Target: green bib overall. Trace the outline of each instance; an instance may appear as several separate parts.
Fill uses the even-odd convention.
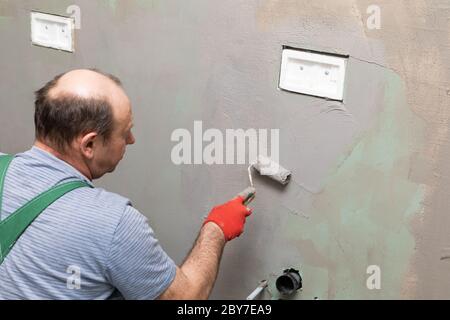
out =
[[[83,181],[72,181],[55,186],[32,199],[6,218],[0,221],[0,265],[3,261],[21,235],[36,218],[49,206],[54,202],[69,192],[82,187],[91,187],[89,184]],[[2,209],[3,189],[6,173],[9,165],[15,156],[5,155],[0,157],[0,214]]]

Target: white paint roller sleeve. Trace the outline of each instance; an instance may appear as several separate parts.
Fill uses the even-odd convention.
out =
[[[253,182],[251,170],[252,166],[256,170],[262,175],[265,175],[283,185],[285,185],[289,183],[291,176],[291,172],[281,166],[276,162],[266,157],[259,155],[257,159],[253,164],[249,166],[248,170],[249,180],[251,186],[247,188],[238,195],[244,199],[243,204],[247,205],[255,198],[256,190],[253,186]]]
[[[284,185],[288,184],[290,180],[291,176],[291,171],[284,168],[276,162],[264,156],[259,155],[256,161],[253,165],[253,168],[258,171],[262,175],[264,175]]]

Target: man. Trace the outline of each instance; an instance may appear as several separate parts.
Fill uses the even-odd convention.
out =
[[[15,156],[7,169],[4,184],[0,220],[4,220],[27,202],[51,188],[62,183],[82,180],[90,186],[76,189],[66,194],[51,204],[26,228],[0,265],[0,299],[103,299],[114,298],[137,299],[207,299],[215,281],[225,243],[242,234],[246,217],[252,212],[243,204],[243,199],[239,197],[213,209],[204,223],[190,253],[181,266],[177,267],[160,246],[144,216],[132,207],[128,199],[93,186],[92,181],[114,170],[125,153],[126,146],[134,143],[135,139],[131,131],[133,125],[130,101],[117,78],[96,70],[75,70],[56,77],[36,93],[35,108],[36,141],[31,150]]]

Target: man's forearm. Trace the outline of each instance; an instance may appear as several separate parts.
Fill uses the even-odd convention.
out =
[[[181,267],[182,272],[188,277],[190,281],[196,296],[199,299],[204,299],[208,298],[216,279],[224,246],[226,242],[222,230],[214,223],[209,222],[205,224],[202,228],[198,237],[190,253],[184,262]]]
[[[251,210],[244,205],[244,199],[239,196],[226,203],[213,208],[204,222],[198,237],[191,251],[183,263],[181,267],[177,267],[175,277],[170,285],[159,297],[159,299],[207,299],[209,296],[216,279],[223,250],[226,242],[238,237],[243,231],[246,218],[251,214]]]

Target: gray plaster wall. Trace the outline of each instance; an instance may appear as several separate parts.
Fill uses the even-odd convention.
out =
[[[245,233],[226,247],[213,298],[244,299],[262,279],[270,279],[270,287],[262,298],[276,298],[273,281],[286,266],[301,269],[305,288],[293,299],[412,298],[450,298],[447,252],[450,247],[448,208],[450,142],[449,135],[449,21],[450,0],[376,1],[381,10],[381,29],[370,30],[367,26],[369,0],[310,1],[296,0],[192,0],[188,1],[168,0],[74,0],[0,0],[0,148],[2,152],[14,153],[28,149],[33,141],[33,92],[55,75],[74,68],[95,67],[116,75],[122,80],[133,105],[137,143],[130,147],[118,170],[98,181],[98,185],[130,198],[137,209],[147,216],[163,247],[180,264],[196,238],[203,217],[213,206],[228,200],[247,186],[246,165],[173,165],[170,156],[175,143],[169,140],[174,129],[185,128],[192,132],[194,120],[201,120],[205,129],[280,129],[280,163],[293,171],[293,182],[283,189],[260,177],[254,177],[258,195],[253,203],[254,213],[248,220]],[[282,45],[349,55],[344,103],[334,102],[277,90]],[[31,45],[29,12],[33,10],[66,15],[66,7],[75,4],[81,8],[81,29],[76,31],[75,53],[68,53]],[[366,285],[369,265],[378,265],[381,271],[381,290],[369,290]]]

